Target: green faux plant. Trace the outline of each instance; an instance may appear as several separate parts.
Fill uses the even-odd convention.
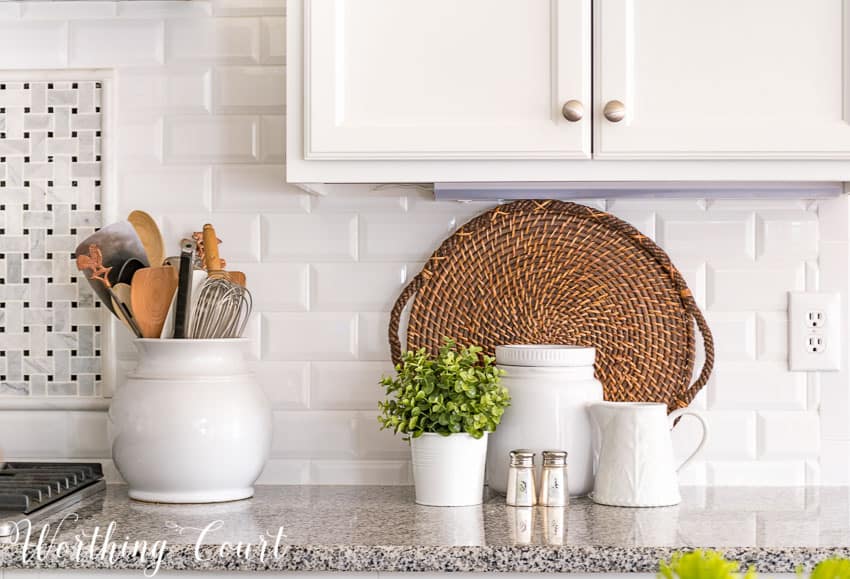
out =
[[[500,378],[505,373],[494,365],[494,358],[482,354],[482,348],[477,346],[459,348],[453,340],[446,338],[436,357],[423,349],[405,352],[400,363],[395,367],[396,377],[383,377],[380,383],[385,387],[387,399],[379,403],[381,428],[406,435],[406,439],[419,437],[425,433],[435,433],[445,436],[457,433],[467,433],[477,439],[496,429],[510,400],[508,390],[500,384]]]
[[[709,550],[696,550],[688,553],[677,553],[673,555],[670,561],[661,561],[658,575],[659,579],[755,579],[756,575],[754,568],[750,567],[742,577],[739,571],[738,563],[726,560],[721,553]]]
[[[819,563],[815,566],[810,575],[810,579],[850,579],[850,560],[838,558],[830,558]],[[801,569],[797,575],[802,575]]]

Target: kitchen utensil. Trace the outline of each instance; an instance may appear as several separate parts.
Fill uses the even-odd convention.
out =
[[[166,266],[140,269],[134,275],[131,287],[131,305],[134,318],[144,338],[156,338],[160,337],[168,312],[171,303],[176,291],[178,282],[178,272],[174,267]]]
[[[165,258],[165,244],[160,230],[154,219],[148,213],[138,210],[134,210],[128,215],[127,219],[132,225],[141,241],[148,258],[148,262],[151,266],[156,267],[161,266]]]
[[[176,339],[188,338],[189,318],[189,311],[191,296],[193,272],[194,268],[193,263],[193,255],[196,247],[195,242],[190,239],[182,239],[181,244],[180,265],[178,275],[178,283],[176,297],[173,329],[173,337]]]
[[[391,311],[389,337],[393,361],[399,363],[403,344],[399,335],[402,312],[410,311],[406,337],[406,350],[424,347],[435,353],[447,335],[462,344],[481,345],[490,356],[500,344],[572,344],[596,347],[596,375],[605,388],[605,399],[631,401],[652,400],[666,403],[669,411],[686,406],[707,382],[713,365],[714,349],[711,333],[684,279],[661,248],[635,228],[616,217],[592,207],[553,200],[526,200],[499,206],[469,221],[441,244],[418,275],[405,287]],[[702,333],[706,361],[696,381],[691,385],[697,343],[694,322]]]
[[[242,287],[246,287],[247,283],[245,273],[240,271],[228,271],[227,276],[232,282]]]
[[[136,337],[142,337],[141,331],[135,320],[131,306],[131,288],[129,284],[123,283],[117,283],[111,289],[111,295],[116,314],[123,323],[133,332]]]
[[[148,266],[137,259],[133,258],[126,261],[122,266],[119,271],[117,283],[131,284],[134,274],[139,270]]]
[[[678,483],[677,472],[695,456],[704,446],[708,435],[708,427],[701,415],[688,409],[681,409],[666,415],[666,405],[658,403],[611,402],[599,402],[588,405],[594,432],[594,457],[596,477],[591,499],[597,503],[614,506],[647,507],[677,505],[681,500]],[[675,420],[684,415],[696,416],[702,426],[702,437],[695,451],[676,468],[670,431]]]
[[[206,223],[203,228],[205,255],[208,278],[201,288],[196,308],[191,321],[191,337],[203,339],[240,337],[243,333],[252,309],[252,296],[246,288],[231,281],[221,267],[218,251],[218,243],[213,226]]]
[[[191,237],[196,241],[198,248],[197,255],[203,269],[207,269],[206,257],[205,252],[204,232],[194,232]],[[235,271],[227,271],[227,278],[231,281],[243,287],[247,286],[245,272]],[[220,268],[223,269],[226,267],[224,260],[219,257]],[[215,240],[218,246],[223,242],[216,236]]]
[[[133,341],[139,353],[138,366],[115,392],[109,411],[110,441],[115,465],[129,486],[128,493],[131,498],[151,502],[184,503],[216,502],[242,499],[252,496],[254,483],[262,471],[270,450],[272,430],[272,418],[268,400],[244,360],[249,340],[176,340],[143,339]]]
[[[592,432],[587,407],[588,402],[603,401],[603,386],[594,376],[595,349],[584,347],[549,345],[511,345],[496,347],[496,363],[505,373],[501,381],[511,394],[511,406],[506,409],[499,426],[491,436],[487,466],[489,487],[498,492],[506,492],[507,478],[507,465],[504,458],[513,448],[527,448],[537,452],[552,448],[567,450],[570,454],[570,492],[577,497],[591,492],[593,483],[592,460]]]
[[[191,321],[197,308],[197,302],[200,290],[204,282],[208,277],[206,271],[198,269],[193,269],[192,274],[191,296],[189,310],[186,314]],[[176,312],[177,291],[175,291],[159,338],[173,338],[175,312]]]
[[[535,452],[525,449],[512,450],[509,454],[510,467],[508,473],[506,501],[508,505],[526,507],[536,505],[536,491],[534,462]]]
[[[568,453],[564,451],[543,450],[542,455],[542,470],[539,496],[539,505],[550,507],[562,507],[568,505],[569,497],[567,478],[567,468],[566,461]]]
[[[149,265],[148,259],[142,243],[131,224],[126,221],[114,223],[102,228],[87,238],[77,246],[74,254],[78,257],[88,255],[92,246],[96,246],[100,253],[102,266],[107,272],[108,285],[104,284],[96,279],[92,279],[92,269],[81,267],[78,260],[78,268],[85,273],[86,278],[93,290],[110,311],[114,313],[114,308],[108,288],[119,282],[119,275],[122,267],[131,259],[137,259],[145,266]]]

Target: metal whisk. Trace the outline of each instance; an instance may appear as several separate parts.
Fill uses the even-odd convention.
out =
[[[218,242],[213,226],[205,223],[203,230],[205,257],[209,277],[201,287],[190,325],[189,334],[191,338],[201,339],[234,338],[241,337],[252,311],[252,295],[246,288],[230,280],[227,273],[221,269],[221,263],[218,253]]]
[[[252,310],[252,295],[247,289],[232,282],[225,277],[207,279],[201,288],[190,326],[190,337],[201,339],[224,338],[237,338],[242,336]]]

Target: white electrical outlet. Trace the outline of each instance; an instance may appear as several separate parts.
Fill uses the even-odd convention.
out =
[[[789,367],[791,371],[834,371],[840,369],[841,355],[841,320],[840,293],[790,292],[788,313],[789,333],[788,331]]]

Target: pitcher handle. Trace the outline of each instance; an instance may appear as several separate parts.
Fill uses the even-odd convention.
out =
[[[676,470],[677,473],[697,455],[703,448],[707,442],[708,430],[707,423],[700,413],[698,413],[686,408],[682,408],[673,412],[668,415],[668,420],[670,421],[671,427],[679,417],[688,415],[693,416],[699,420],[702,428],[702,436],[700,442],[694,451],[680,464]]]

